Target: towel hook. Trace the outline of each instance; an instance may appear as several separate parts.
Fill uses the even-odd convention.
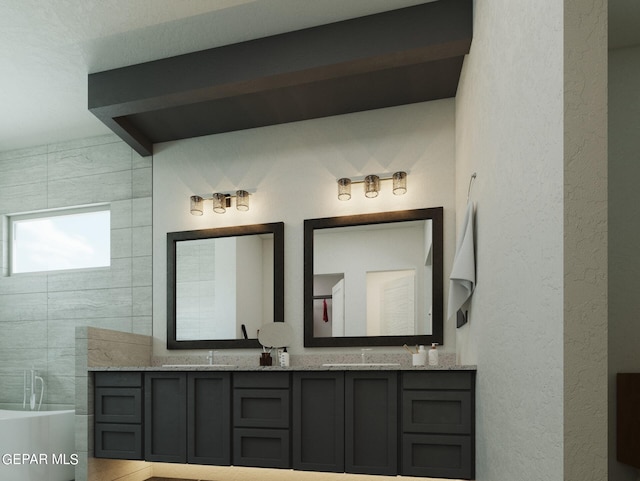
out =
[[[470,194],[471,189],[473,181],[476,179],[477,175],[477,174],[475,171],[471,176],[469,183],[468,189],[467,202],[469,202]]]

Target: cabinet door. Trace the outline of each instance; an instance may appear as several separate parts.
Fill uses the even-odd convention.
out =
[[[289,428],[290,408],[290,394],[288,389],[234,389],[234,427],[241,427],[264,428],[281,428],[285,429]]]
[[[187,459],[186,454],[187,428],[187,410],[186,373],[176,373],[162,372],[162,373],[145,373],[145,460],[150,461],[185,463]]]
[[[301,470],[336,472],[344,472],[344,372],[295,372],[293,379],[293,468]]]
[[[289,431],[284,429],[246,428],[234,428],[234,465],[239,466],[264,467],[267,468],[290,468],[290,450]]]
[[[143,460],[141,424],[96,423],[94,428],[95,432],[95,438],[94,455],[98,458],[106,458],[139,460]]]
[[[345,372],[345,471],[353,473],[395,475],[398,471],[397,454],[398,441],[397,376],[396,372],[356,371]]]
[[[188,373],[188,462],[195,464],[231,465],[231,445],[230,373],[195,373]]]
[[[404,434],[403,439],[402,461],[403,465],[402,475],[409,476],[417,476],[438,478],[473,479],[472,444],[470,436],[448,435]]]
[[[142,389],[138,387],[136,388],[120,388],[98,387],[95,390],[95,421],[101,423],[141,424],[142,420]]]
[[[415,433],[470,434],[472,429],[471,422],[471,392],[467,391],[403,391],[403,433]]]

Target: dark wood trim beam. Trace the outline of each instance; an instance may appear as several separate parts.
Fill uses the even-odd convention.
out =
[[[89,110],[133,146],[142,155],[149,150],[148,143],[169,140],[148,130],[155,113],[171,109],[189,114],[189,109],[203,103],[286,91],[311,84],[332,89],[344,79],[363,78],[363,94],[366,98],[366,77],[397,69],[404,75],[415,66],[449,64],[443,60],[461,58],[469,52],[472,33],[472,0],[441,0],[420,5],[225,46],[89,75]],[[145,128],[127,117],[145,115]],[[292,112],[283,118],[283,122],[299,119],[300,113]],[[363,102],[365,108],[380,108],[376,102]],[[109,119],[118,119],[119,133]],[[459,70],[452,81],[457,85]],[[305,118],[314,118],[312,113],[305,113]],[[128,139],[121,135],[122,131],[128,133]],[[268,119],[265,123],[281,123]]]

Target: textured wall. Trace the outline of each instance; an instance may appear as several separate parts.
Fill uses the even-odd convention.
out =
[[[640,324],[637,319],[640,308],[640,282],[637,277],[640,270],[640,222],[640,190],[637,183],[640,178],[640,110],[640,46],[609,51],[609,128],[608,133],[609,157],[608,188],[609,206],[609,243],[608,248],[609,264],[609,479],[620,481],[636,481],[637,471],[616,461],[615,444],[615,373],[620,372],[640,372]]]
[[[457,332],[459,362],[478,364],[477,393],[477,479],[482,481],[533,480],[563,480],[563,101],[562,2],[548,0],[541,2],[514,2],[510,0],[486,0],[475,3],[473,44],[465,63],[456,101],[456,202],[458,224],[464,214],[470,175],[477,171],[477,178],[471,189],[471,199],[477,206],[477,286],[470,310],[470,322]]]
[[[154,243],[154,355],[166,355],[166,232],[278,221],[285,221],[285,321],[291,324],[295,333],[292,354],[302,353],[303,329],[303,219],[438,206],[444,206],[445,274],[450,271],[454,245],[454,100],[450,99],[217,135],[158,145],[153,161]],[[392,196],[390,183],[383,183],[380,195],[374,199],[365,199],[360,185],[353,185],[351,201],[342,202],[337,199],[336,178],[388,172],[408,170],[408,192],[403,196]],[[238,188],[255,189],[250,210],[244,214],[233,209],[222,215],[213,214],[209,202],[202,217],[191,216],[188,211],[190,194],[232,190]],[[455,347],[454,327],[449,323],[445,329],[445,348],[452,352]]]
[[[0,276],[0,394],[0,403],[22,405],[22,370],[33,366],[44,374],[46,384],[45,403],[68,406],[75,404],[75,327],[87,325],[145,334],[151,332],[151,160],[141,158],[116,137],[112,135],[0,154],[0,215],[104,202],[111,203],[111,268]],[[6,261],[0,261],[6,275]],[[0,238],[6,241],[6,232]]]
[[[607,0],[565,0],[564,37],[564,397],[564,480],[571,481],[590,479],[607,479],[608,466],[607,419],[607,202]]]

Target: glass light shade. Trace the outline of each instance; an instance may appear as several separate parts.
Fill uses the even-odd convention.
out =
[[[226,196],[221,193],[214,193],[212,197],[213,205],[213,210],[215,213],[222,214],[226,212]]]
[[[190,197],[190,212],[192,215],[201,216],[203,215],[203,198],[199,196],[195,195]]]
[[[364,180],[364,186],[365,196],[368,198],[374,198],[378,196],[379,188],[379,177],[376,175],[367,175]]]
[[[242,211],[249,211],[249,193],[244,190],[237,190],[236,193],[236,206],[237,210]]]
[[[351,196],[351,180],[348,178],[341,178],[337,180],[338,188],[338,199],[342,201],[350,200]]]
[[[407,191],[407,187],[406,180],[407,176],[406,172],[400,171],[394,173],[392,178],[393,180],[393,195],[404,195]]]

